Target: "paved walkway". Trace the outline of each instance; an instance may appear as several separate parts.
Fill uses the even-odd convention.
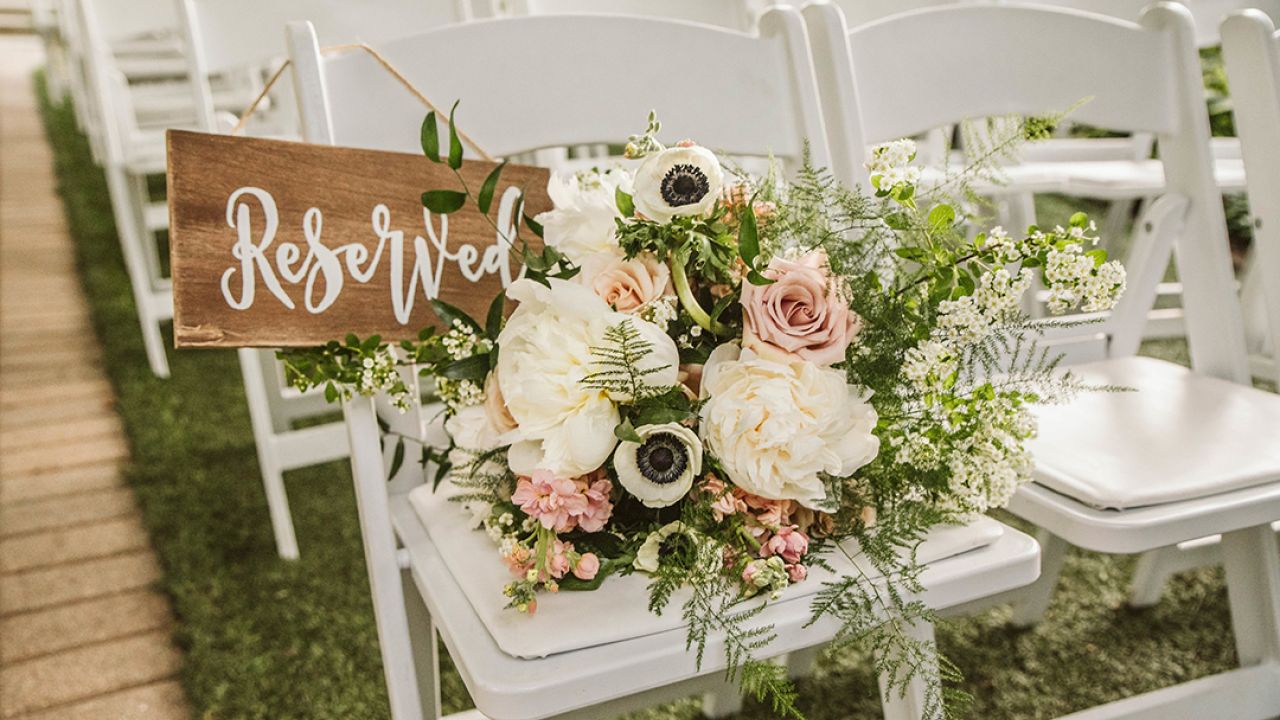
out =
[[[0,720],[170,720],[188,717],[185,697],[175,678],[182,658],[171,640],[172,619],[166,599],[151,588],[160,573],[131,492],[120,477],[128,452],[109,384],[102,371],[52,169],[52,158],[37,113],[30,72],[43,61],[40,45],[34,37],[0,36]]]

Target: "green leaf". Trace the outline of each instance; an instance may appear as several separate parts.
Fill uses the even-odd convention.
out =
[[[1106,262],[1108,255],[1106,250],[1102,248],[1097,248],[1083,253],[1087,256],[1093,259],[1095,267],[1101,266],[1102,264]]]
[[[648,406],[636,413],[636,421],[640,426],[683,422],[695,418],[696,414],[689,410],[683,410],[675,407],[655,406]],[[631,442],[638,442],[636,439]]]
[[[908,246],[895,249],[895,254],[901,258],[917,262],[924,262],[928,260],[929,254],[925,248]]]
[[[436,314],[445,325],[452,326],[455,321],[459,321],[473,330],[478,333],[483,331],[481,326],[464,311],[442,300],[434,299],[431,302],[432,307]]]
[[[523,214],[524,222],[528,227],[537,237],[542,238],[544,237],[544,233],[543,226],[533,218],[527,214]]]
[[[457,211],[465,204],[466,194],[460,191],[448,190],[435,190],[424,192],[421,197],[422,203],[428,210],[438,214],[448,214]]]
[[[893,212],[883,218],[886,224],[892,229],[901,231],[910,229],[911,225],[909,216],[905,213],[899,212]]]
[[[620,187],[615,190],[615,202],[618,209],[623,217],[633,217],[635,212],[632,196],[624,192]]]
[[[505,291],[497,295],[491,304],[487,314],[485,330],[485,336],[491,340],[496,340],[501,330],[505,305]]]
[[[614,435],[621,441],[637,443],[638,444],[643,442],[643,438],[636,432],[634,427],[629,419],[625,419],[614,428]]]
[[[624,563],[618,560],[605,558],[601,560],[599,570],[592,580],[582,580],[573,575],[569,574],[557,581],[560,589],[568,591],[589,591],[598,589],[606,578],[618,570]]]
[[[439,147],[438,128],[436,115],[434,111],[428,113],[421,127],[421,143],[423,151],[426,157],[432,161],[438,163],[440,162],[439,153]]]
[[[394,478],[403,464],[405,453],[405,449],[404,438],[400,436],[397,440],[389,473],[388,479]]]
[[[500,175],[505,167],[506,160],[492,170],[483,183],[479,192],[477,199],[477,206],[482,214],[488,214]]]
[[[324,394],[327,402],[332,403],[336,402],[338,398],[338,392],[336,387],[332,382],[326,383]]]
[[[450,112],[449,123],[449,138],[450,144],[448,158],[448,164],[450,168],[457,170],[461,168],[463,151],[461,142],[457,133],[454,116],[458,105],[461,102],[456,100]]]
[[[1069,218],[1069,226],[1074,227],[1086,227],[1088,223],[1088,216],[1082,212],[1076,212]]]
[[[747,277],[750,283],[757,286],[764,286],[772,284],[776,281],[766,277],[753,269],[748,272]]]
[[[935,229],[940,229],[951,226],[955,219],[955,210],[949,204],[940,204],[933,207],[930,211],[927,218],[931,227]]]
[[[754,211],[755,195],[747,204],[740,217],[739,224],[738,247],[739,255],[749,268],[755,268],[755,260],[759,253],[759,246],[758,231]]]
[[[489,370],[489,359],[487,353],[482,355],[476,355],[456,361],[444,367],[440,374],[447,378],[457,380],[468,380],[478,383],[483,382]]]

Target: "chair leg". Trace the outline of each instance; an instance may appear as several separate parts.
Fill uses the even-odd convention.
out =
[[[167,358],[167,350],[159,320],[146,311],[140,310],[139,317],[145,351],[150,369],[157,378],[166,379],[172,376]]]
[[[1229,601],[1239,663],[1243,667],[1280,661],[1280,553],[1275,532],[1269,524],[1223,534],[1222,549],[1227,580]]]
[[[443,717],[439,676],[439,653],[437,640],[431,615],[420,594],[410,570],[402,570],[402,584],[415,671],[417,675],[423,720],[436,720]]]
[[[1012,624],[1017,627],[1032,627],[1041,620],[1049,605],[1062,569],[1068,547],[1066,541],[1050,533],[1042,528],[1037,534],[1037,540],[1041,547],[1041,573],[1036,582],[1026,588],[1014,602]]]
[[[799,679],[812,674],[815,663],[824,649],[823,645],[790,652],[785,658],[788,669],[788,676],[792,679]]]
[[[1171,568],[1173,560],[1171,555],[1180,551],[1175,546],[1155,550],[1144,553],[1139,558],[1130,592],[1129,605],[1136,608],[1146,608],[1154,606],[1159,602],[1165,586],[1172,573]]]
[[[940,697],[940,680],[936,667],[919,669],[905,688],[888,688],[888,678],[882,675],[879,680],[879,684],[884,720],[922,720],[929,710],[930,698]],[[934,643],[934,629],[932,623],[916,622],[911,625],[908,631],[912,638],[920,642]]]
[[[738,687],[734,683],[724,682],[721,688],[708,692],[703,695],[702,713],[705,718],[715,720],[733,715],[742,711],[744,703],[743,697]]]
[[[259,465],[278,553],[283,560],[297,560],[299,552],[281,467],[277,454],[269,398],[267,397],[263,369],[256,349],[242,348],[238,352]]]

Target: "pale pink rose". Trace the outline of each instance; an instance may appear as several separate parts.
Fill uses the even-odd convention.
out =
[[[512,495],[512,502],[519,505],[524,512],[537,520],[547,529],[553,529],[557,532],[568,532],[576,527],[578,518],[588,509],[589,502],[573,479],[557,478],[551,472],[539,469],[530,477],[522,477],[517,480],[517,486]]]
[[[807,577],[808,573],[807,569],[803,564],[795,563],[786,566],[789,578],[792,583],[796,583],[804,581]]]
[[[691,400],[696,400],[699,396],[704,365],[697,363],[691,363],[687,364],[681,364],[678,369],[678,373],[677,377],[678,381],[686,391]]]
[[[762,274],[776,282],[762,287],[743,281],[741,302],[744,309],[743,345],[764,358],[778,362],[809,361],[819,365],[829,365],[842,361],[849,344],[861,329],[861,319],[848,307],[848,299],[837,279],[830,278],[825,250],[815,250],[795,262],[775,256]]]
[[[575,577],[585,581],[589,581],[595,578],[600,568],[600,562],[598,557],[593,553],[588,552],[581,555],[578,560],[572,571]]]
[[[669,267],[647,253],[628,260],[612,253],[604,252],[590,256],[581,262],[581,270],[574,280],[590,289],[619,312],[633,313],[648,303],[665,295],[673,294]]]
[[[516,428],[517,424],[511,415],[505,403],[495,370],[487,376],[484,388],[485,395],[484,406],[485,414],[491,425],[499,434],[504,434]]]
[[[792,564],[797,563],[808,551],[810,540],[793,525],[779,528],[776,533],[763,544],[760,551],[760,556],[766,558],[776,555],[781,557],[786,563]]]

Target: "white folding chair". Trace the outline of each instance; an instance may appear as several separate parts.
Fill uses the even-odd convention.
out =
[[[749,31],[754,27],[756,18],[762,8],[759,0],[700,0],[694,3],[683,0],[506,0],[505,14],[511,16],[594,13],[605,14],[617,14],[682,20],[744,31]]]
[[[613,141],[634,131],[650,109],[657,108],[673,137],[690,137],[734,155],[757,156],[770,152],[794,169],[808,137],[816,163],[828,158],[803,26],[794,9],[766,12],[757,36],[686,23],[628,17],[588,16],[528,17],[470,23],[387,44],[378,49],[428,97],[444,107],[461,98],[458,121],[480,146],[499,157],[539,148]],[[416,466],[389,487],[373,401],[360,398],[345,404],[359,512],[393,718],[438,718],[439,708],[435,630],[440,633],[479,710],[491,718],[603,718],[644,705],[723,686],[722,638],[713,637],[700,670],[686,648],[683,628],[561,652],[537,659],[522,659],[504,653],[446,565],[429,529],[455,524],[458,510],[449,503],[436,515],[417,511],[409,498],[431,498]],[[310,141],[416,153],[423,108],[374,61],[362,54],[322,58],[314,34],[306,25],[289,28],[305,137]],[[1027,536],[1007,528],[991,545],[932,563],[925,574],[925,601],[943,608],[1028,582],[1035,576],[1037,549]],[[761,619],[779,629],[778,654],[828,642],[836,628],[824,622],[807,628],[808,600],[769,606]],[[564,593],[542,598],[538,617],[521,622],[526,626],[575,609],[583,601],[643,612],[644,599],[607,583],[588,598]],[[889,698],[885,707],[892,718],[916,717],[924,688],[915,685],[905,699]],[[477,543],[477,563],[493,562],[492,548],[480,533],[459,532],[454,540]]]
[[[1042,576],[1015,608],[1016,621],[1038,619],[1055,584],[1067,545],[1108,553],[1138,553],[1221,532],[1240,669],[1079,713],[1072,718],[1271,718],[1280,701],[1280,557],[1270,522],[1280,517],[1280,450],[1274,432],[1280,425],[1280,397],[1251,388],[1218,189],[1213,180],[1207,121],[1191,14],[1179,4],[1156,3],[1134,24],[1081,13],[1021,6],[953,7],[908,14],[846,32],[839,10],[828,4],[809,5],[805,11],[819,67],[836,69],[820,76],[836,165],[847,181],[861,179],[862,147],[946,122],[1010,113],[1033,115],[1092,95],[1076,116],[1081,122],[1157,135],[1169,191],[1141,217],[1128,297],[1101,326],[1054,330],[1050,339],[1079,359],[1101,354],[1104,359],[1075,366],[1074,373],[1089,383],[1136,387],[1137,393],[1090,393],[1069,404],[1040,410],[1036,482],[1019,489],[1009,509],[1044,529]],[[1136,356],[1142,319],[1172,242],[1183,275],[1186,321],[1194,370]],[[901,92],[919,77],[930,77],[930,93]]]
[[[195,109],[199,129],[208,132],[226,131],[236,119],[219,113],[211,80],[218,77],[279,63],[287,53],[279,29],[292,20],[308,19],[326,44],[366,42],[375,43],[465,20],[464,5],[413,0],[376,0],[354,4],[344,0],[276,0],[265,5],[257,0],[178,0],[179,27],[184,40],[191,93],[189,102]],[[335,412],[318,389],[304,394],[287,386],[273,351],[244,348],[238,351],[253,434],[278,553],[283,559],[297,559],[299,551],[283,477],[284,472],[348,457],[348,442],[343,422],[313,423],[295,430],[294,422]],[[295,138],[300,136],[292,102],[278,103],[272,121],[245,125],[249,135],[275,134]],[[286,88],[274,96],[289,97]]]

